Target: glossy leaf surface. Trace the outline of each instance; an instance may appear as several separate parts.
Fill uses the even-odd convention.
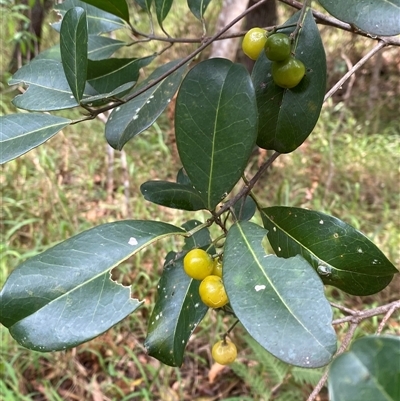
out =
[[[4,116],[0,116],[0,165],[18,157],[45,142],[66,126],[70,124],[71,120],[46,114],[38,114],[34,113],[26,114],[12,114]]]
[[[28,348],[40,351],[60,350],[71,347],[88,340],[104,332],[139,306],[139,301],[130,299],[130,290],[110,280],[109,271],[123,261],[155,241],[171,235],[183,235],[183,230],[169,224],[151,221],[128,220],[101,225],[77,235],[24,262],[15,269],[8,278],[0,294],[0,322],[9,328],[11,335],[20,343]]]
[[[127,4],[125,0],[82,0],[86,3],[91,4],[91,5],[109,13],[121,18],[129,23],[129,10]]]
[[[234,209],[235,218],[238,220],[250,220],[254,215],[256,211],[256,205],[253,199],[249,196],[245,197],[247,198],[242,198],[235,204],[233,209]]]
[[[106,124],[105,132],[108,143],[115,149],[121,150],[128,141],[152,125],[154,122],[165,109],[171,100],[179,86],[187,67],[183,66],[156,85],[150,88],[145,92],[113,110]],[[138,88],[142,88],[163,74],[175,65],[177,60],[157,68]]]
[[[32,61],[18,70],[9,82],[10,85],[21,84],[28,85],[28,89],[22,94],[15,97],[12,102],[16,107],[32,111],[48,111],[65,109],[79,106],[73,95],[65,76],[61,62],[56,60],[40,59]],[[86,97],[97,94],[93,89],[86,87],[83,97]],[[42,73],[46,70],[46,74]]]
[[[146,66],[152,62],[155,56],[151,56],[138,59],[117,58],[113,58],[102,60],[88,60],[88,71],[87,78],[90,85],[99,93],[107,93],[112,91],[116,88],[128,82],[137,81],[139,76],[139,72],[141,68]]]
[[[161,278],[157,288],[157,300],[153,311],[149,321],[148,334],[145,342],[145,346],[149,354],[164,363],[170,366],[181,366],[183,361],[183,356],[186,345],[192,333],[203,318],[209,308],[201,301],[199,294],[199,289],[200,281],[192,279],[184,273],[183,264],[183,257],[177,258],[176,253],[170,252],[167,256]]]
[[[187,3],[189,8],[195,17],[200,20],[202,19],[207,7],[209,4],[211,0],[187,0]]]
[[[338,356],[333,362],[330,368],[329,375],[329,393],[331,401],[398,401],[400,394],[400,341],[399,337],[389,336],[368,336],[356,340],[351,346],[349,351]]]
[[[319,3],[331,14],[337,18],[373,35],[390,36],[400,34],[400,0],[354,0],[350,1],[346,0],[319,0]]]
[[[281,153],[290,153],[302,144],[312,131],[319,117],[326,89],[326,61],[324,49],[317,26],[310,12],[308,12],[298,38],[297,46],[295,50],[295,56],[305,64],[306,74],[299,85],[291,89],[284,89],[276,85],[273,81],[271,73],[272,62],[267,59],[263,51],[258,58],[252,73],[252,77],[256,93],[259,115],[259,120],[257,144],[264,149],[275,150]],[[296,23],[299,17],[299,12],[292,17],[284,24],[291,24]],[[292,32],[294,27],[279,31],[288,34]]]
[[[336,349],[336,334],[331,324],[332,318],[332,311],[329,303],[324,295],[324,287],[319,277],[306,260],[299,256],[288,259],[266,254],[262,243],[267,231],[258,225],[246,221],[237,223],[230,228],[225,242],[223,278],[232,309],[249,334],[268,351],[278,358],[289,364],[311,368],[326,365],[331,359]]]
[[[118,17],[114,15],[97,8],[78,0],[67,0],[59,4],[55,4],[53,8],[58,13],[62,16],[70,9],[74,7],[80,7],[84,9],[86,13],[87,17],[88,29],[88,35],[92,34],[96,35],[101,33],[108,32],[123,28],[126,26],[123,20]],[[59,31],[61,26],[61,22],[58,22],[51,25],[55,30]]]
[[[257,131],[257,111],[252,82],[245,68],[241,65],[233,63],[225,59],[214,58],[202,62],[195,66],[187,75],[183,81],[177,97],[175,124],[177,146],[182,163],[189,178],[199,193],[208,209],[212,210],[228,192],[230,192],[241,176],[253,149]]]
[[[62,21],[60,33],[60,51],[62,64],[67,81],[76,100],[79,103],[83,96],[86,80],[87,67],[88,37],[86,13],[81,7],[76,7],[67,11]]]
[[[310,263],[319,274],[325,284],[332,285],[353,295],[367,295],[375,293],[383,289],[389,284],[397,270],[376,245],[371,242],[364,234],[339,219],[320,212],[298,208],[284,207],[272,207],[261,210],[264,227],[268,229],[268,239],[277,255],[283,257],[290,257],[300,254]]]
[[[176,209],[192,211],[200,210],[205,208],[203,201],[196,190],[192,186],[179,184],[177,183],[165,181],[149,181],[142,184],[140,188],[141,192],[146,200],[153,202],[153,203]]]

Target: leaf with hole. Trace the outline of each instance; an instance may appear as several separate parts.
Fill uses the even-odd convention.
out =
[[[341,0],[319,0],[319,2],[329,13],[342,21],[346,22],[372,35],[389,36],[400,34],[400,0],[359,0],[355,1]]]
[[[164,363],[170,366],[181,366],[183,361],[183,356],[186,345],[191,335],[206,313],[208,308],[201,300],[199,294],[199,289],[200,281],[192,279],[186,274],[183,268],[183,255],[177,256],[176,252],[170,252],[166,258],[162,275],[158,285],[157,300],[151,316],[149,320],[148,333],[145,342],[145,346],[149,354]]]
[[[67,11],[62,21],[60,33],[60,51],[62,64],[67,81],[76,100],[79,103],[83,96],[86,80],[87,67],[88,37],[86,13],[81,7],[75,7]]]
[[[101,225],[77,235],[24,262],[15,269],[8,278],[0,294],[0,322],[9,329],[11,335],[22,345],[28,348],[42,352],[70,348],[96,337],[110,328],[140,306],[141,302],[130,297],[130,289],[112,281],[110,275],[110,270],[145,247],[160,239],[174,235],[184,235],[184,230],[169,224],[155,221],[127,220]]]
[[[368,336],[358,339],[353,343],[348,351],[340,355],[333,361],[329,371],[328,384],[330,399],[333,401],[398,401],[400,394],[400,341],[399,337],[391,336]]]
[[[306,75],[298,85],[291,89],[284,89],[276,85],[273,80],[271,71],[272,63],[262,52],[257,60],[252,73],[252,77],[256,93],[259,116],[257,143],[261,148],[277,151],[281,153],[287,153],[291,152],[301,145],[310,134],[318,120],[323,102],[326,88],[326,61],[324,49],[317,26],[311,13],[308,12],[299,35],[294,53],[296,58],[303,62],[306,68]],[[300,14],[296,13],[285,24],[293,24],[297,22]],[[279,31],[289,34],[293,31],[294,27]]]
[[[55,4],[53,8],[59,15],[64,16],[68,10],[74,7],[80,7],[84,9],[87,15],[88,33],[90,35],[97,35],[102,33],[109,32],[126,27],[126,26],[123,20],[115,15],[111,14],[91,5],[90,5],[78,0],[66,0],[59,4]],[[60,31],[61,26],[61,22],[52,23],[52,27],[57,31]]]
[[[21,84],[28,86],[27,90],[22,94],[15,97],[12,102],[16,107],[27,110],[34,111],[49,111],[66,109],[79,106],[70,88],[64,73],[61,61],[46,59],[34,59],[28,64],[19,69],[13,76],[9,83],[10,85]],[[98,94],[90,86],[86,85],[83,98]],[[42,71],[46,71],[45,75]]]
[[[1,129],[0,134],[0,164],[3,164],[22,155],[45,142],[59,132],[63,128],[71,123],[71,120],[65,118],[44,114],[39,114],[35,113],[25,114],[12,114],[4,116],[0,116],[0,125]]]
[[[106,138],[111,147],[121,150],[126,143],[140,133],[152,125],[169,104],[180,84],[188,66],[184,65],[160,82],[126,103],[114,109],[107,121],[105,129]],[[174,67],[180,60],[175,60],[158,68],[143,82],[136,88],[136,91],[141,89]]]
[[[289,364],[311,368],[323,366],[329,363],[336,350],[336,334],[331,324],[332,318],[332,310],[325,296],[322,282],[308,262],[299,255],[288,259],[280,258],[274,255],[266,254],[262,244],[267,231],[256,224],[246,221],[235,224],[229,229],[224,248],[224,257],[223,280],[234,313],[244,327],[255,340],[269,352],[281,360]]]
[[[262,217],[264,226],[268,231],[268,238],[270,243],[277,255],[286,258],[300,254],[310,263],[319,274],[325,284],[334,286],[353,295],[368,295],[373,294],[383,289],[389,284],[397,270],[394,266],[376,246],[363,234],[351,226],[337,218],[320,212],[298,208],[276,206],[262,209]]]
[[[229,193],[240,178],[246,166],[254,146],[257,130],[257,109],[252,82],[246,69],[241,65],[233,63],[225,59],[214,58],[199,63],[188,73],[183,81],[177,97],[175,116],[175,128],[178,151],[183,165],[188,176],[209,210],[214,209],[219,202]]]

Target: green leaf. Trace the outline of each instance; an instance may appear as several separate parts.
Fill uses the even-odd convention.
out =
[[[82,0],[86,3],[91,4],[91,5],[109,13],[116,16],[121,18],[129,23],[129,10],[127,4],[125,0]]]
[[[48,111],[65,109],[79,106],[72,93],[65,76],[61,62],[54,60],[44,59],[34,60],[19,69],[13,76],[9,83],[10,85],[19,84],[29,85],[28,89],[21,95],[16,96],[12,102],[16,107],[32,111]],[[92,95],[96,95],[92,88],[86,86],[84,98]]]
[[[92,96],[88,97],[81,101],[81,104],[86,104],[89,106],[95,106],[106,103],[110,101],[122,98],[136,83],[135,81],[133,82],[128,82],[118,87],[114,90],[108,93]]]
[[[291,89],[284,89],[276,85],[273,81],[271,73],[272,62],[266,58],[265,53],[262,52],[255,65],[252,73],[252,77],[255,89],[259,114],[259,121],[257,143],[261,148],[277,151],[281,153],[290,153],[302,144],[312,131],[319,117],[326,89],[326,60],[323,46],[318,29],[311,13],[308,12],[298,38],[298,42],[294,55],[306,65],[306,75],[298,86]],[[288,24],[296,23],[299,17],[299,13],[297,13],[285,23]],[[281,31],[288,34],[294,31],[294,26]]]
[[[389,336],[368,336],[357,340],[352,344],[350,350],[338,356],[332,363],[330,368],[328,382],[329,388],[330,401],[398,401],[400,394],[400,341],[399,337]]]
[[[205,249],[209,247],[212,241],[210,233],[208,227],[204,227],[187,238],[185,236],[185,244],[182,250],[190,250],[194,248],[201,248]],[[181,226],[188,232],[202,224],[202,222],[195,220],[189,220]],[[209,253],[214,253],[214,248],[210,248]]]
[[[176,180],[177,183],[185,185],[189,185],[192,186],[192,184],[189,178],[185,172],[183,168],[182,168],[178,171],[177,175]]]
[[[272,354],[281,360],[290,364],[311,368],[323,366],[329,363],[336,349],[336,334],[331,324],[332,318],[332,311],[329,303],[324,295],[324,288],[320,279],[307,261],[300,256],[286,259],[266,254],[262,244],[267,231],[254,223],[240,222],[232,226],[228,232],[224,248],[224,259],[223,280],[233,311],[250,335]]]
[[[71,120],[46,114],[40,114],[34,113],[24,114],[12,114],[0,117],[0,165],[18,157],[45,142],[66,126],[70,124]]]
[[[162,181],[148,181],[141,185],[140,190],[145,199],[156,204],[176,209],[191,211],[206,209],[201,198],[193,187],[188,185],[184,185],[172,182]]]
[[[209,4],[211,0],[187,0],[187,3],[189,8],[195,17],[200,20],[204,18],[203,17],[207,7]]]
[[[127,220],[101,225],[77,235],[26,261],[14,270],[8,278],[0,294],[0,322],[7,327],[14,338],[25,347],[43,352],[70,348],[97,336],[107,330],[126,316],[139,306],[140,302],[130,298],[129,288],[125,288],[111,280],[109,271],[120,263],[155,241],[171,235],[183,235],[184,230],[168,224],[154,221]]]
[[[149,56],[147,57],[138,59],[136,58],[114,58],[102,60],[88,60],[88,71],[87,78],[90,85],[99,93],[107,93],[128,82],[137,81],[139,76],[140,69],[152,62],[155,56]]]
[[[158,286],[157,299],[154,309],[150,318],[147,337],[144,344],[149,354],[164,363],[170,366],[181,366],[183,361],[183,356],[186,345],[191,335],[206,313],[208,308],[201,300],[199,294],[199,289],[200,281],[192,279],[184,273],[182,256],[178,257],[176,253],[170,252],[167,256],[164,266],[164,269]]]
[[[355,1],[341,0],[320,0],[319,2],[329,13],[337,18],[373,35],[388,36],[393,36],[400,33],[400,0],[359,0]]]
[[[88,58],[91,60],[98,60],[105,59],[109,57],[116,51],[122,47],[126,45],[126,42],[118,40],[113,39],[108,37],[95,35],[89,35],[88,40]]]
[[[214,58],[199,63],[187,74],[180,88],[177,99],[175,124],[177,146],[181,160],[186,172],[194,186],[198,191],[208,209],[212,210],[228,192],[230,192],[241,176],[253,149],[257,131],[257,111],[252,82],[244,66],[230,62],[229,60]]]
[[[114,109],[109,118],[106,124],[105,131],[106,138],[111,147],[121,150],[126,143],[134,137],[152,125],[154,122],[165,109],[171,100],[179,86],[188,66],[185,65],[154,86],[143,93],[124,104]],[[180,60],[176,60],[156,69],[138,88],[139,89],[144,87],[155,79],[159,77],[173,67]]]
[[[65,75],[72,92],[78,104],[83,96],[86,80],[87,66],[88,38],[86,12],[81,8],[77,7],[67,11],[62,21],[60,33],[60,49],[61,59]]]
[[[398,271],[379,249],[376,245],[371,242],[364,234],[339,219],[320,212],[298,208],[284,207],[271,207],[262,210],[262,216],[264,227],[268,229],[268,238],[271,245],[278,256],[285,257],[290,257],[300,254],[310,263],[319,274],[324,283],[335,287],[354,295],[368,295],[378,292],[387,286]]]
[[[256,211],[256,204],[253,199],[249,196],[245,197],[247,198],[241,198],[234,206],[233,211],[236,219],[239,220],[250,220],[254,215]]]
[[[136,3],[144,10],[148,12],[150,12],[152,1],[153,0],[135,0]]]
[[[173,2],[173,0],[154,0],[154,2],[156,10],[157,20],[161,28],[163,26],[163,22],[170,10]]]
[[[124,21],[118,17],[112,14],[103,11],[96,7],[94,7],[83,2],[78,0],[66,0],[59,4],[54,5],[54,10],[63,17],[69,9],[76,7],[80,7],[84,9],[87,15],[88,31],[88,35],[95,35],[106,32],[109,32],[126,27]],[[61,22],[58,22],[51,25],[55,30],[59,31],[61,26]]]

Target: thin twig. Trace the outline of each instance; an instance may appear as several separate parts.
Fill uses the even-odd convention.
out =
[[[351,316],[347,316],[339,319],[334,320],[332,323],[334,325],[341,324],[346,322],[359,323],[363,320],[381,314],[386,313],[393,308],[393,310],[400,309],[400,301],[394,301],[394,302],[381,306],[374,308],[361,311],[352,311],[354,312]]]
[[[218,38],[230,28],[252,11],[268,1],[270,0],[262,0],[250,7],[237,17],[210,38],[206,39],[206,41],[194,51],[184,58],[172,68],[149,83],[131,95],[124,99],[125,102],[131,100],[145,92],[149,89],[156,85],[163,80],[183,66],[191,60],[200,53],[214,41]],[[91,111],[92,115],[83,119],[85,120],[94,118],[98,114],[111,109],[117,106],[119,104],[111,104],[99,109],[92,109]]]
[[[339,349],[336,353],[334,357],[335,358],[346,350],[350,342],[351,341],[357,327],[358,327],[358,323],[351,323],[351,324],[347,333]],[[329,372],[329,368],[327,368],[324,373],[317,385],[314,388],[312,392],[308,398],[307,401],[314,401],[325,384],[328,378]]]
[[[355,314],[357,312],[353,310],[338,304],[331,302],[330,301],[330,305],[342,311],[343,312],[347,313],[351,315]]]
[[[391,305],[393,306],[389,309],[379,325],[377,331],[376,330],[376,335],[380,335],[385,325],[391,316],[395,311],[395,310],[399,308],[399,306],[397,305]]]
[[[313,16],[317,21],[315,22],[334,27],[359,35],[372,39],[381,41],[383,40],[389,45],[400,46],[400,38],[397,36],[386,37],[382,37],[377,35],[372,35],[368,33],[358,29],[347,23],[340,21],[340,20],[315,10],[312,10]],[[302,3],[295,0],[278,0],[281,2],[289,5],[295,8],[300,9],[304,6]]]
[[[343,76],[326,94],[324,100],[324,102],[332,96],[335,92],[341,88],[344,83],[345,82],[374,55],[384,47],[388,44],[384,41],[380,41],[375,47],[362,58]]]
[[[278,152],[274,152],[260,168],[257,172],[247,184],[239,191],[237,195],[236,195],[222,206],[220,210],[213,215],[213,219],[217,218],[227,210],[233,206],[240,199],[248,194],[252,189],[262,175],[272,164],[279,156],[281,154]]]

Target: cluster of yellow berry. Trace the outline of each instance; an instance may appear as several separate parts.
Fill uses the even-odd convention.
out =
[[[222,260],[218,257],[214,258],[204,250],[200,249],[193,249],[186,254],[183,263],[184,269],[187,275],[192,278],[201,281],[199,288],[199,295],[204,304],[212,308],[220,308],[224,306],[228,303],[228,297],[223,283],[222,274]],[[235,345],[232,341],[226,338],[215,343],[212,349],[212,355],[215,361],[223,365],[231,364],[236,358],[237,354],[237,350]]]
[[[281,33],[274,33],[269,35],[267,31],[261,28],[256,27],[249,30],[244,37],[242,44],[243,52],[251,59],[256,60],[263,49],[268,59],[272,61],[271,71],[274,82],[279,86],[285,88],[292,88],[298,85],[305,75],[305,65],[291,54],[291,41],[288,35]]]

